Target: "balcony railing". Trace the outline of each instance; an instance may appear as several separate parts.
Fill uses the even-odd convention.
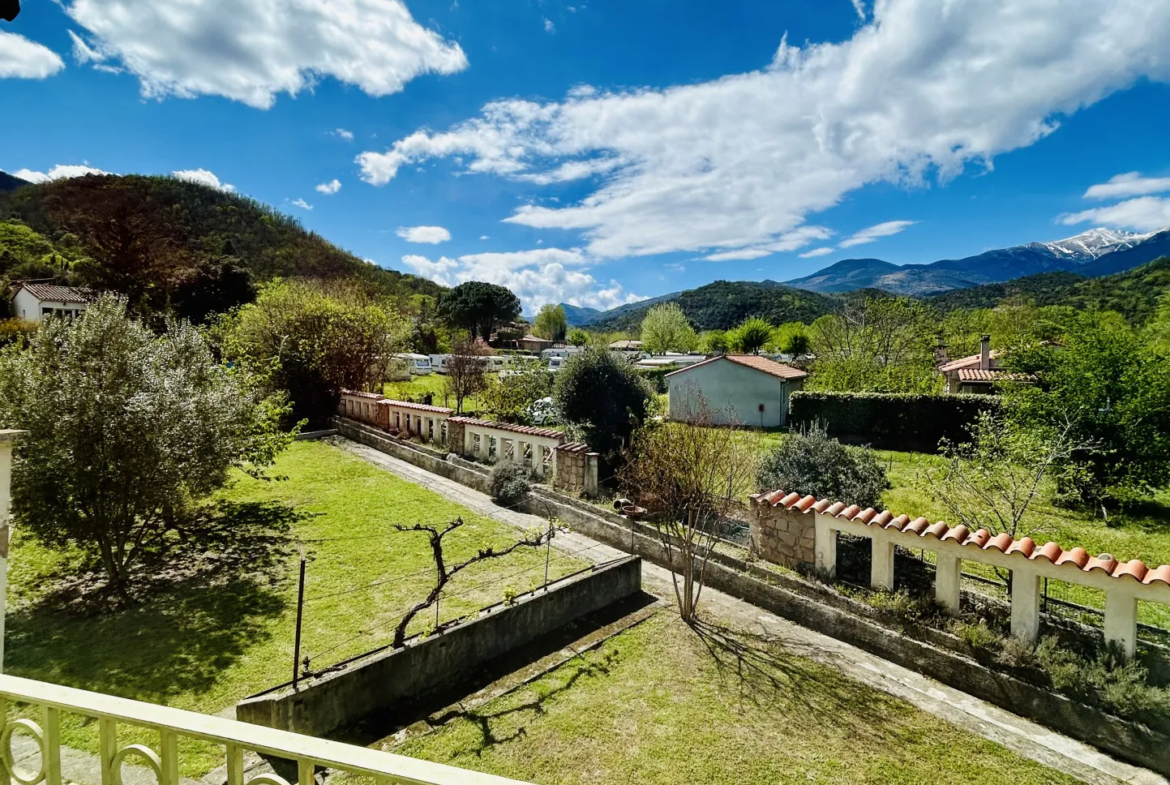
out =
[[[365,748],[236,721],[7,675],[0,675],[0,762],[4,770],[0,782],[15,782],[21,785],[62,785],[61,763],[60,718],[62,711],[98,720],[102,785],[122,785],[122,767],[128,760],[146,765],[155,772],[159,785],[179,785],[178,743],[181,737],[223,745],[228,785],[293,785],[276,774],[258,774],[245,779],[244,753],[253,752],[295,761],[299,777],[296,785],[313,785],[317,766],[371,778],[381,785],[523,785],[517,781]],[[13,764],[12,737],[16,732],[34,738],[40,749],[40,770],[26,771]],[[157,749],[141,744],[118,745],[119,724],[155,730],[159,736]],[[29,704],[39,719],[8,719],[9,703]]]

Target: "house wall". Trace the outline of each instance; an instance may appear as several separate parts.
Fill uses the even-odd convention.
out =
[[[86,311],[86,305],[82,303],[67,303],[52,301],[42,301],[37,298],[26,289],[20,289],[13,300],[13,315],[28,321],[39,322],[43,319],[43,310],[47,308],[57,311],[63,311],[75,316]]]
[[[695,392],[701,393],[716,416],[730,407],[735,410],[736,418],[715,417],[716,424],[735,424],[756,427],[778,427],[787,424],[789,395],[792,390],[800,388],[800,380],[786,382],[774,376],[728,361],[720,361],[701,365],[667,377],[670,400],[670,418],[684,422],[695,410]],[[764,412],[759,411],[760,404],[764,404]]]

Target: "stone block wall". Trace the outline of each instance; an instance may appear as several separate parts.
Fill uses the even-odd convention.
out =
[[[446,447],[449,452],[455,453],[461,455],[464,449],[465,425],[457,418],[452,418],[447,420],[447,442]]]
[[[588,446],[580,443],[568,443],[557,448],[554,459],[556,463],[554,488],[573,495],[581,495],[590,492],[588,485],[588,458],[590,454]],[[591,490],[596,493],[596,486]]]
[[[753,554],[759,558],[793,569],[802,564],[813,564],[815,560],[815,516],[764,502],[753,502],[750,525]]]

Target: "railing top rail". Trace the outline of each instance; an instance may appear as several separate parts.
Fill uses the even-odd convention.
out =
[[[164,728],[188,736],[291,759],[311,760],[318,764],[378,778],[382,781],[412,785],[526,785],[518,781],[347,744],[242,722],[8,675],[0,675],[0,694],[12,700],[22,701],[98,718],[114,720],[140,726]]]

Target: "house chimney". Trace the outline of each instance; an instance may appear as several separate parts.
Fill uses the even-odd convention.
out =
[[[944,335],[940,332],[937,337],[937,344],[935,350],[935,365],[940,366],[946,364],[948,360],[947,351]]]
[[[985,334],[981,337],[980,350],[980,370],[990,370],[990,335]]]

